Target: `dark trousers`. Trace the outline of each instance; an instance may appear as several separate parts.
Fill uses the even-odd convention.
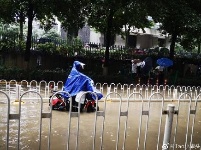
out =
[[[163,72],[159,72],[158,79],[158,85],[163,85],[164,83],[164,73]]]

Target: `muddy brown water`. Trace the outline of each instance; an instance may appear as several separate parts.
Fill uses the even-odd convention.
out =
[[[113,150],[116,149],[116,142],[119,141],[117,149],[122,149],[123,145],[123,141],[126,119],[127,121],[127,126],[125,144],[125,150],[130,150],[137,149],[137,146],[139,134],[139,128],[141,112],[141,102],[129,102],[128,117],[121,115],[120,122],[119,132],[118,134],[118,123],[120,103],[116,102],[106,101],[105,121],[102,115],[97,117],[97,121],[95,124],[95,112],[90,113],[84,112],[80,114],[79,126],[78,145],[78,150],[89,150],[93,148],[94,126],[96,125],[95,145],[95,149]],[[39,137],[40,103],[37,101],[24,100],[25,103],[22,105],[20,129],[20,149],[25,150],[36,150],[39,146]],[[50,141],[50,150],[63,150],[67,149],[67,143],[69,139],[69,149],[72,150],[76,148],[77,129],[78,118],[74,116],[71,120],[70,131],[70,139],[67,135],[69,122],[69,112],[65,111],[58,111],[54,110],[52,113],[52,121]],[[146,144],[146,150],[156,150],[157,148],[159,128],[162,104],[161,102],[151,102],[149,116],[145,115],[142,116],[142,123],[141,128],[139,149],[145,149],[143,144]],[[188,129],[187,126],[189,102],[181,102],[178,116],[174,115],[173,121],[172,134],[170,143],[173,143],[176,124],[177,119],[178,121],[175,145],[172,144],[168,145],[177,149],[184,149],[187,136],[187,145],[189,147],[192,130],[192,126],[194,114],[190,114],[190,121]],[[7,103],[1,97],[0,102],[0,150],[6,149],[6,127]],[[201,144],[201,105],[199,101],[197,108],[192,139],[192,146],[196,146],[197,150]],[[10,120],[9,150],[13,150],[17,149],[18,120]],[[41,146],[42,150],[48,149],[49,118],[42,119]],[[162,149],[163,136],[165,123],[167,115],[162,115],[161,126],[158,149]],[[11,113],[18,113],[18,104],[11,102]],[[49,108],[48,103],[44,103],[43,108],[43,112],[48,112]],[[163,109],[167,109],[167,104],[173,104],[177,106],[177,102],[165,102],[163,108]],[[100,111],[104,110],[104,101],[99,102]],[[126,111],[127,103],[123,102],[121,111]],[[148,124],[147,135],[145,138],[146,125],[147,119],[149,119]],[[143,110],[148,110],[148,103],[144,103]],[[103,138],[102,135],[102,126],[104,120],[104,125]],[[186,134],[187,129],[189,133]],[[119,133],[119,138],[117,139]]]

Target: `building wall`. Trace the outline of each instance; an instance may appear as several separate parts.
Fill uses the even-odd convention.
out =
[[[140,48],[145,49],[151,47],[152,47],[152,35],[137,35],[137,41],[136,48]]]
[[[119,35],[116,35],[115,44],[116,45],[121,45],[125,46],[125,39],[121,39],[123,38]]]
[[[136,36],[136,41],[133,41],[134,43],[136,42],[136,48],[146,49],[150,48],[154,48],[158,46],[158,39],[160,38],[164,39],[164,47],[165,47],[169,48],[170,42],[169,43],[169,38],[165,36],[161,36],[159,31],[155,29],[151,28],[152,29],[145,28],[146,33],[142,33],[144,32],[141,30],[136,30],[139,32],[135,34],[131,33],[132,34]],[[98,32],[97,32],[92,28],[90,28],[86,30],[86,25],[84,28],[79,31],[79,36],[82,41],[82,42],[87,43],[91,42],[93,43],[102,44],[100,45],[104,44],[104,35]],[[115,45],[125,46],[125,39],[123,39],[120,35],[116,35],[115,40],[114,46]],[[83,36],[86,34],[88,36]]]
[[[170,37],[166,36],[161,36],[161,34],[158,29],[157,31],[158,25],[154,26],[156,27],[148,28],[146,28],[144,29],[145,33],[140,29],[133,28],[131,32],[131,34],[135,35],[136,37],[136,41],[134,41],[133,46],[136,43],[136,48],[143,48],[141,49],[153,48],[159,46],[158,43],[158,39],[164,39],[164,47],[169,48],[170,46]],[[78,35],[78,36],[84,44],[85,43],[94,43],[103,45],[104,43],[104,35],[100,33],[95,31],[95,29],[91,28],[86,24],[83,28],[79,30]],[[61,28],[61,24],[56,18],[56,24],[53,28],[58,34],[62,36],[63,39],[66,39],[66,32]],[[43,35],[44,34],[44,30],[40,29],[40,25],[38,21],[34,21],[33,24],[34,33],[36,33],[39,37]],[[125,46],[125,39],[123,39],[120,35],[116,35],[114,45],[118,45]]]
[[[170,43],[171,39],[171,36],[170,38],[169,36],[165,38],[165,44],[166,46],[165,47],[169,49],[170,49],[170,47],[171,41]]]
[[[158,37],[157,36],[153,36],[152,39],[152,47],[151,48],[157,47],[158,45]]]
[[[170,37],[166,36],[161,36],[161,34],[157,29],[157,27],[152,27],[154,28],[145,28],[145,34],[141,29],[137,29],[135,28],[131,31],[131,35],[135,35],[136,37],[135,41],[132,42],[135,42],[131,45],[136,45],[136,48],[140,48],[145,49],[150,48],[154,48],[158,46],[158,39],[164,39],[164,47],[169,48],[170,46]],[[85,43],[94,43],[103,45],[104,44],[104,35],[100,33],[95,31],[95,29],[91,28],[86,24],[83,28],[79,30],[78,35],[78,36],[84,44]],[[56,19],[57,26],[56,24],[53,28],[58,34],[62,36],[63,39],[66,39],[66,33],[61,27],[61,23],[57,20]],[[120,35],[116,35],[114,45],[126,46],[125,45],[125,39],[123,39]],[[38,27],[40,26],[39,22],[35,21],[33,23],[33,28],[34,30],[37,29],[37,33],[39,37],[43,35],[44,33],[44,31]]]
[[[34,36],[40,37],[39,38],[43,36],[43,34],[45,34],[44,28],[43,30],[40,26],[40,22],[37,20],[33,20],[32,25],[33,30],[32,31]],[[55,25],[52,26],[51,30],[54,31],[59,35],[61,35],[62,30],[61,25],[61,24],[55,17]],[[26,18],[26,24],[24,25],[28,26],[28,21]]]
[[[84,43],[89,43],[90,41],[90,35],[91,31],[90,33],[90,27],[86,25],[84,27],[78,31],[78,37],[83,40],[81,41]]]
[[[90,32],[90,40],[89,41],[93,43],[97,43],[104,44],[101,42],[105,41],[101,38],[103,38],[103,34],[102,36],[101,33],[97,32],[93,29],[91,27]]]

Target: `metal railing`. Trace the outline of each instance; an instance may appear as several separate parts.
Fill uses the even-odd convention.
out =
[[[95,85],[98,90],[105,95],[112,92],[116,92],[120,94],[121,94],[123,100],[127,99],[127,97],[131,94],[136,92],[142,94],[144,98],[144,100],[148,100],[151,94],[156,93],[156,92],[161,93],[166,101],[173,101],[179,98],[179,96],[183,93],[189,93],[189,94],[194,100],[201,92],[201,87],[199,86],[185,86],[163,85],[145,85],[135,84],[137,85],[131,84],[122,84],[118,83],[118,84],[113,83],[109,84],[105,83],[101,84],[102,83],[96,83]],[[18,82],[15,80],[5,81],[7,80],[0,80],[0,90],[7,92],[7,93],[11,99],[19,99],[20,93],[24,91],[30,90],[34,90],[41,94],[44,100],[44,102],[48,102],[45,100],[49,99],[49,96],[52,95],[52,91],[58,91],[63,89],[64,82],[60,81],[57,82],[53,81],[47,82],[43,80],[43,81],[38,82],[35,80],[33,80],[29,82],[25,80]],[[114,101],[119,98],[118,97],[117,95],[110,95],[108,98]],[[137,98],[136,94],[133,97]]]
[[[103,93],[106,93],[104,98],[98,102],[96,98],[96,106],[100,105],[100,110],[95,111],[94,115],[87,115],[92,121],[91,135],[87,128],[88,133],[87,136],[91,136],[91,145],[87,146],[94,150],[97,149],[106,149],[110,148],[115,149],[123,149],[127,150],[132,149],[158,149],[176,149],[180,148],[185,149],[200,149],[201,141],[199,122],[201,113],[199,108],[201,95],[200,92],[200,87],[180,87],[168,86],[162,87],[155,86],[151,87],[143,85],[128,85],[114,84],[110,85],[97,83],[96,87],[100,89]],[[23,128],[26,128],[27,123],[24,124],[23,121],[31,117],[30,114],[32,108],[38,112],[33,115],[37,116],[38,113],[38,131],[36,144],[30,145],[37,149],[44,149],[43,144],[46,149],[52,149],[54,145],[52,141],[56,140],[57,137],[52,130],[56,127],[53,124],[59,125],[66,124],[66,130],[67,134],[63,141],[65,145],[66,149],[81,149],[86,148],[86,143],[81,142],[86,139],[78,138],[81,136],[87,139],[86,134],[85,135],[87,126],[83,129],[83,121],[88,121],[81,118],[85,115],[80,113],[79,108],[77,112],[72,112],[70,108],[67,116],[63,114],[63,121],[58,123],[52,118],[57,116],[59,114],[53,112],[50,104],[50,109],[44,108],[45,103],[44,103],[43,99],[48,97],[48,91],[55,89],[59,91],[53,95],[58,93],[65,92],[60,90],[63,86],[61,82],[47,82],[43,81],[39,82],[33,81],[29,83],[25,81],[21,82],[11,81],[2,81],[1,83],[0,96],[1,94],[0,103],[1,110],[0,123],[0,131],[7,131],[5,132],[1,132],[0,147],[2,149],[9,149],[12,144],[14,143],[18,149],[23,149],[27,143],[22,143],[24,135],[29,139],[33,138],[28,133],[33,131],[29,130],[24,131]],[[18,112],[13,112],[13,107],[15,107],[12,100],[14,97],[14,100],[19,99],[17,103],[17,108]],[[13,143],[10,143],[14,135],[10,133],[16,128],[17,136]],[[46,132],[47,138],[47,143],[42,143],[45,138],[43,135]],[[48,130],[49,131],[44,131],[43,126],[48,126]],[[15,93],[11,92],[13,88],[18,90]],[[33,106],[29,105],[29,101],[34,104]],[[112,135],[108,135],[108,131],[113,133]],[[172,101],[173,98],[168,98],[168,96],[173,96],[174,100]],[[72,101],[70,98],[70,104],[72,107]],[[18,124],[13,124],[13,120]],[[108,142],[108,136],[111,140]],[[163,93],[165,88],[166,94]],[[116,121],[112,118],[116,117]],[[55,139],[51,139],[53,135]],[[27,118],[23,116],[29,116]]]
[[[92,130],[92,140],[91,149],[107,149],[107,141],[103,140],[107,137],[108,128],[107,119],[106,119],[113,108],[108,109],[108,105],[111,106],[107,99],[113,95],[120,98],[115,103],[117,112],[112,117],[117,117],[117,123],[113,123],[114,121],[109,122],[114,125],[112,130],[114,135],[114,139],[113,149],[128,149],[129,145],[126,143],[131,139],[135,141],[134,147],[132,145],[132,149],[157,149],[157,150],[170,148],[175,149],[179,147],[186,149],[200,148],[200,134],[195,133],[200,131],[198,126],[194,123],[199,120],[195,118],[200,113],[197,108],[199,96],[199,94],[194,102],[193,102],[190,94],[186,93],[181,94],[176,104],[166,105],[176,109],[165,109],[165,103],[163,95],[157,92],[152,94],[146,102],[141,93],[133,93],[128,97],[126,101],[122,101],[122,96],[118,93],[113,92],[106,95],[101,106],[101,110],[96,111],[94,114],[93,125],[89,125]],[[28,139],[32,137],[30,133],[23,134],[22,128],[26,126],[30,120],[27,119],[25,126],[21,124],[23,118],[25,114],[23,112],[24,107],[29,107],[22,103],[23,102],[28,103],[29,100],[23,97],[29,93],[33,93],[40,97],[40,101],[37,101],[41,107],[35,107],[39,113],[37,141],[33,148],[36,149],[44,149],[44,147],[49,150],[54,145],[51,143],[53,134],[53,112],[50,106],[49,112],[44,112],[43,107],[43,98],[37,91],[28,91],[23,93],[20,97],[18,105],[18,113],[11,113],[11,101],[8,95],[4,92],[0,90],[0,94],[5,96],[7,100],[7,113],[3,111],[1,113],[7,114],[0,118],[1,124],[2,120],[6,118],[5,126],[0,126],[0,131],[6,130],[6,134],[1,134],[2,137],[6,139],[4,144],[0,139],[1,149],[8,149],[14,144],[17,149],[24,149],[24,147],[27,143],[22,143],[23,136],[28,136]],[[79,110],[76,112],[72,112],[70,108],[68,115],[68,127],[66,125],[67,139],[63,141],[66,146],[66,149],[82,149],[85,144],[81,143],[81,139],[79,138],[85,132],[81,127],[81,117],[82,115]],[[46,124],[48,127],[47,139],[48,139],[47,143],[42,143],[43,139],[43,133],[44,119],[50,120]],[[13,135],[9,132],[15,129],[17,130],[17,137],[14,143],[10,143]],[[134,95],[138,95],[142,101],[130,101]],[[154,115],[153,112],[156,107],[152,107],[157,103],[160,107],[156,110],[159,112]],[[135,119],[129,120],[134,117],[140,119],[133,127],[131,125]],[[189,100],[189,104],[179,100],[186,96]],[[186,117],[185,124],[180,124],[179,119],[185,117]],[[157,95],[160,100],[157,102],[152,100],[152,98]],[[154,137],[150,137],[150,129],[155,131]],[[134,113],[133,109],[137,109],[132,104],[139,104],[136,113]],[[148,142],[151,138],[156,138],[152,144]],[[156,121],[154,118],[154,124],[152,121],[153,117],[157,118],[158,123],[156,125]],[[17,121],[17,124],[12,124],[11,120]],[[180,103],[185,103],[186,106],[181,106]],[[165,122],[164,115],[168,115]],[[182,126],[182,130],[178,131],[180,126]],[[72,123],[76,119],[78,123]],[[132,135],[137,137],[135,140]],[[97,107],[100,102],[97,101]],[[97,121],[101,119],[103,120],[101,122]],[[74,143],[70,142],[72,138]],[[97,132],[98,125],[100,128]],[[178,138],[179,134],[182,138]],[[173,134],[171,132],[173,127]],[[56,125],[61,125],[62,123]],[[162,141],[162,136],[164,137]],[[183,142],[183,144],[179,143]]]

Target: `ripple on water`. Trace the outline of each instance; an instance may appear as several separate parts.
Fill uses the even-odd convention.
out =
[[[37,143],[39,142],[39,136],[40,116],[40,108],[41,110],[40,104],[39,104],[35,102],[28,102],[22,105],[21,104],[21,109],[20,128],[20,149],[30,149],[30,144]],[[7,138],[6,139],[7,133],[6,129],[7,125],[7,113],[4,113],[8,111],[8,109],[7,104],[4,104],[0,103],[0,131],[2,136],[1,137],[0,145],[2,145],[5,147],[6,142]],[[9,144],[9,148],[14,149],[16,148],[18,139],[18,130],[19,120],[15,119],[9,121]],[[18,114],[19,112],[19,105],[15,104],[11,104],[10,111],[11,114]]]

